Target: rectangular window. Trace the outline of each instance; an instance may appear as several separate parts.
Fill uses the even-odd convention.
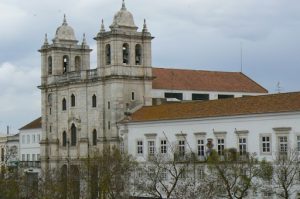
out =
[[[30,142],[30,135],[27,135],[27,144],[31,143]]]
[[[197,171],[198,177],[198,179],[204,179],[205,174],[204,167],[199,167]]]
[[[36,161],[35,157],[36,158],[35,156],[37,155],[33,154],[32,155],[32,161]]]
[[[134,101],[135,99],[135,93],[133,91],[131,94],[131,100]]]
[[[262,151],[264,153],[270,153],[271,149],[270,151],[271,142],[270,144],[271,139],[270,141],[270,136],[263,136],[261,137]]]
[[[110,102],[108,102],[108,109],[110,109]]]
[[[150,156],[154,156],[155,154],[155,142],[153,141],[148,141],[148,155]]]
[[[185,154],[185,141],[183,140],[179,140],[178,145],[178,151],[180,156],[184,156]]]
[[[167,140],[161,140],[161,152],[162,154],[166,154],[167,152]]]
[[[25,135],[22,135],[22,144],[25,144]]]
[[[199,94],[193,93],[192,96],[192,100],[209,100],[209,94]]]
[[[285,155],[287,154],[288,146],[288,140],[287,136],[278,136],[279,146],[279,151],[281,155]]]
[[[37,161],[40,161],[40,154],[37,154]]]
[[[204,140],[202,139],[198,139],[198,147],[197,145],[198,149],[198,156],[202,156],[202,158],[205,154],[205,147]]]
[[[175,98],[179,100],[182,100],[183,98],[183,94],[181,93],[165,93],[165,98]]]
[[[218,95],[218,99],[225,99],[230,98],[234,98],[234,95],[230,95],[220,94]]]
[[[40,135],[39,134],[37,135],[38,141],[39,143],[40,140]]]
[[[219,138],[217,139],[218,143],[217,147],[218,149],[218,155],[221,155],[219,156],[224,155],[225,144],[224,139],[225,138]]]
[[[246,155],[247,151],[247,142],[246,138],[239,138],[239,151],[240,155]]]
[[[32,135],[33,144],[34,143],[36,142],[35,135]]]
[[[30,161],[30,154],[27,154],[27,161]]]
[[[110,129],[111,125],[110,126],[110,121],[108,121],[108,129]]]
[[[22,161],[25,161],[25,154],[22,154]]]
[[[163,180],[167,180],[167,170],[165,169],[164,168],[161,172],[161,179]]]
[[[143,141],[137,141],[137,153],[138,155],[142,155],[143,153]]]
[[[297,136],[297,151],[300,152],[300,136]]]

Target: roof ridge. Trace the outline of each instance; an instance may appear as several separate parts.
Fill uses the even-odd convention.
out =
[[[159,69],[174,70],[181,70],[194,71],[198,71],[209,72],[213,72],[228,73],[241,73],[238,71],[226,71],[210,70],[197,69],[181,68],[176,68],[160,67],[151,67],[154,69]]]

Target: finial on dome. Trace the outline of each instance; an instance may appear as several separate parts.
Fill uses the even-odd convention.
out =
[[[101,27],[100,32],[105,32],[104,20],[102,19],[101,23]]]
[[[63,25],[68,25],[67,22],[66,18],[66,14],[64,14]]]
[[[126,0],[122,0],[122,6],[121,10],[126,10],[125,1]]]
[[[146,19],[144,19],[143,30],[141,31],[145,32],[148,32],[146,21]]]
[[[48,45],[49,43],[48,42],[47,33],[45,34],[44,45]]]
[[[86,45],[87,44],[86,39],[85,33],[83,33],[83,38],[82,45]]]

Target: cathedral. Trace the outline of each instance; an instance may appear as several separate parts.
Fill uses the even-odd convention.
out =
[[[96,150],[101,150],[106,146],[114,146],[119,145],[121,139],[119,134],[118,123],[142,107],[160,104],[169,101],[196,100],[206,100],[252,96],[267,94],[267,90],[242,73],[238,72],[225,72],[160,68],[152,67],[151,42],[154,37],[149,31],[145,21],[140,31],[135,24],[133,16],[127,9],[123,0],[121,9],[115,14],[111,25],[106,30],[102,20],[101,28],[94,38],[97,43],[97,69],[90,69],[90,54],[92,50],[87,43],[85,35],[80,43],[76,38],[74,29],[69,25],[65,15],[62,25],[58,27],[52,41],[48,41],[47,36],[39,51],[41,55],[41,84],[38,88],[41,90],[42,104],[41,164],[43,168],[59,168],[70,163],[78,166],[80,158],[88,157],[90,153]]]

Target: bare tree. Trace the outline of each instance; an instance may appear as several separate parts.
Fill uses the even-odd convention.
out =
[[[296,191],[295,186],[299,184],[300,166],[299,154],[296,150],[292,149],[290,149],[283,153],[277,153],[275,158],[273,162],[273,167],[274,173],[272,181],[272,185],[274,186],[273,191],[279,198],[290,199],[295,192]]]
[[[208,166],[210,175],[209,176],[210,180],[207,180],[208,184],[203,187],[208,187],[213,186],[214,193],[211,194],[226,198],[231,199],[240,199],[245,198],[248,194],[250,190],[254,190],[258,189],[260,185],[260,181],[261,177],[265,174],[264,168],[261,163],[256,159],[255,154],[251,154],[241,155],[237,153],[236,149],[228,149],[224,151],[223,155],[219,156],[217,152],[213,151],[208,158]],[[264,164],[268,164],[265,161]]]
[[[129,198],[130,192],[130,177],[135,168],[137,164],[131,155],[123,154],[116,148],[111,149],[104,149],[104,151],[100,153],[95,153],[90,157],[84,160],[83,167],[84,173],[82,176],[86,182],[86,190],[89,194],[91,199],[98,198],[116,199],[120,199]]]
[[[193,191],[194,184],[193,183],[193,177],[191,174],[192,167],[191,167],[193,160],[193,155],[186,153],[179,152],[177,147],[171,144],[170,149],[171,153],[163,153],[157,152],[149,155],[148,160],[143,163],[140,163],[139,167],[135,173],[135,195],[141,196],[140,195],[153,197],[158,198],[192,198],[192,195],[190,195]]]

